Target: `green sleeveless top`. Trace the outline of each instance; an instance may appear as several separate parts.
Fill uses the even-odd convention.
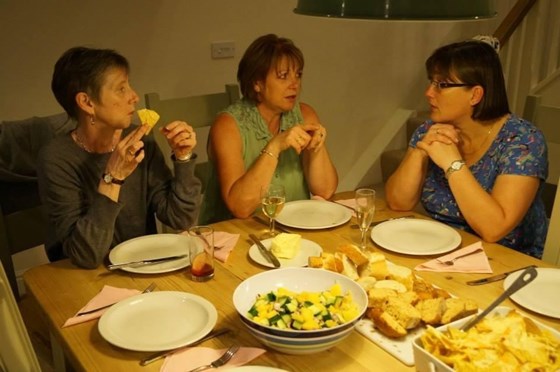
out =
[[[268,128],[267,124],[261,116],[255,104],[243,99],[231,105],[222,112],[233,116],[240,131],[245,169],[249,169],[259,156],[261,151],[273,137]],[[300,157],[292,147],[281,153],[271,183],[284,185],[286,193],[286,201],[309,199],[310,195],[304,175]],[[207,224],[233,218],[221,197],[220,186],[214,162],[210,159],[210,173],[208,182],[205,192],[198,224]],[[283,113],[281,117],[280,131],[284,131],[296,125],[303,123],[303,117],[298,101],[293,110]]]

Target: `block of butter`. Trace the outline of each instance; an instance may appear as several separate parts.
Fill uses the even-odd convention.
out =
[[[299,251],[301,244],[301,235],[297,234],[284,233],[280,233],[272,240],[271,251],[276,257],[281,258],[291,259],[295,257]]]

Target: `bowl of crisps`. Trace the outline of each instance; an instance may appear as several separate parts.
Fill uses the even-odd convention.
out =
[[[353,280],[341,274],[321,269],[293,267],[288,267],[260,273],[245,280],[234,291],[233,302],[241,320],[254,337],[267,347],[289,354],[309,354],[329,349],[350,334],[359,320],[363,317],[367,309],[368,299],[364,289]]]
[[[466,332],[460,331],[460,327],[477,315],[474,315],[437,328],[428,327],[426,331],[413,339],[413,348],[416,370],[420,372],[434,371],[441,372],[486,370],[491,371],[520,370],[556,371],[560,370],[560,332],[523,315],[512,308],[500,306],[493,310],[478,323]]]

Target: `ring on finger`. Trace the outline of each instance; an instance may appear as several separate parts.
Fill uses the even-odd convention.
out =
[[[135,155],[135,151],[133,147],[132,146],[127,149],[129,150],[127,150],[129,155],[133,156]]]
[[[440,134],[440,130],[438,129],[436,129],[436,134],[440,135],[438,134]]]

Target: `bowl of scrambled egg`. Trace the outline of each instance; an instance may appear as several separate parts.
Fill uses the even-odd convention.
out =
[[[241,320],[254,337],[267,347],[289,354],[309,354],[329,349],[350,334],[357,323],[365,314],[368,302],[367,295],[363,288],[351,279],[341,274],[325,270],[295,267],[287,267],[257,274],[243,281],[236,289],[233,295],[233,302]]]

